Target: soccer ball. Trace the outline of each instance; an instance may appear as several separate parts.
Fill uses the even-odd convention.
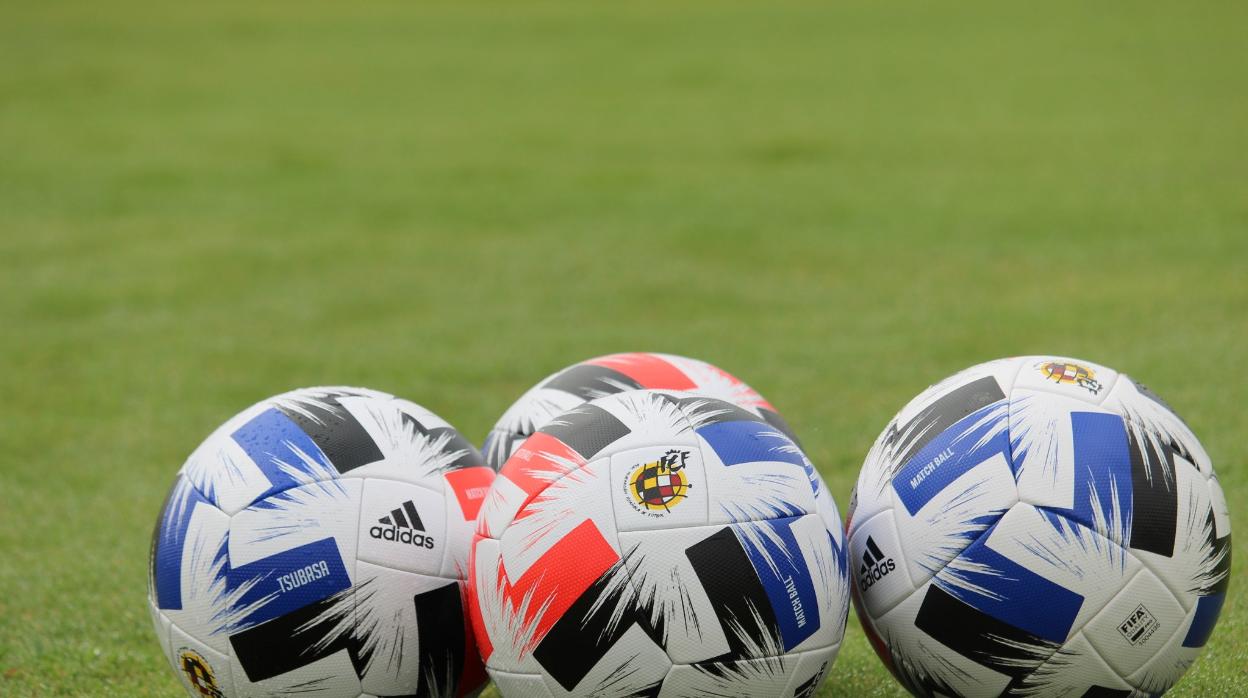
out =
[[[160,645],[189,694],[202,698],[315,694],[332,698],[377,695],[459,696],[479,690],[485,679],[467,621],[462,596],[474,518],[494,476],[471,445],[446,422],[420,406],[383,393],[352,388],[316,388],[293,391],[261,402],[229,420],[191,454],[176,478],[157,523],[151,548],[149,606]]]
[[[789,426],[771,404],[749,386],[734,376],[708,363],[690,358],[660,353],[622,353],[598,357],[578,363],[550,375],[528,391],[507,410],[486,437],[483,448],[487,464],[497,471],[526,438],[563,412],[593,399],[629,390],[652,389],[691,391],[730,402],[754,413],[800,445]]]
[[[747,695],[808,698],[813,695],[837,654],[849,608],[842,529],[836,507],[809,460],[792,440],[754,412],[716,399],[678,392],[641,390],[618,393],[580,405],[554,419],[530,436],[500,470],[478,520],[469,572],[472,618],[479,647],[495,685],[508,697],[618,696],[687,697]]]
[[[897,679],[916,695],[1018,695],[1141,696],[1161,694],[1177,682],[1210,636],[1226,595],[1230,558],[1230,530],[1226,503],[1207,454],[1185,423],[1157,396],[1128,376],[1089,362],[1057,357],[1021,357],[977,365],[926,390],[895,417],[868,454],[850,505],[849,557],[855,568],[855,601],[869,639]]]

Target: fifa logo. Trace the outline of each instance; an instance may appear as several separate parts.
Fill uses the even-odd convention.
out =
[[[670,449],[656,460],[638,465],[627,476],[625,486],[630,497],[629,501],[638,512],[652,516],[658,516],[666,513],[686,499],[692,485],[689,481],[687,467],[690,450]]]
[[[1119,626],[1119,631],[1127,641],[1133,645],[1138,645],[1148,640],[1154,633],[1160,625],[1156,619],[1143,604],[1139,604]]]

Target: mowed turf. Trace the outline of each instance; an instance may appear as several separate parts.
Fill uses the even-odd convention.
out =
[[[498,3],[9,3],[0,14],[0,503],[0,695],[171,696],[180,691],[155,642],[144,603],[149,534],[170,480],[187,454],[219,423],[257,399],[301,385],[352,384],[387,390],[428,405],[478,440],[512,399],[548,372],[588,356],[622,350],[659,350],[702,357],[744,377],[777,404],[802,436],[844,513],[863,454],[894,412],[926,385],[972,363],[1009,354],[1063,352],[1105,363],[1146,381],[1187,419],[1214,459],[1236,526],[1248,526],[1248,379],[1248,51],[1245,3],[1063,3],[1008,9],[993,3],[750,2]],[[1211,642],[1174,694],[1240,694],[1248,665],[1247,551],[1237,538],[1230,598]],[[899,695],[854,619],[821,696]]]

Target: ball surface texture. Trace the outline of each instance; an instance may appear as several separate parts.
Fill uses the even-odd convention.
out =
[[[657,389],[672,391],[695,391],[703,395],[724,400],[754,413],[800,444],[788,425],[772,405],[751,387],[731,374],[711,364],[695,359],[668,354],[636,352],[601,356],[572,365],[545,378],[519,398],[503,415],[487,436],[482,448],[488,465],[497,471],[525,439],[558,415],[590,400],[630,390]]]
[[[1230,561],[1230,529],[1226,503],[1207,454],[1188,426],[1157,396],[1130,377],[1094,363],[1061,357],[1032,356],[1006,359],[975,366],[925,390],[895,417],[869,451],[849,507],[848,544],[858,615],[878,654],[907,690],[922,696],[1143,696],[1161,694],[1179,680],[1209,638],[1226,595]]]
[[[161,648],[190,695],[200,697],[303,695],[337,697],[414,695],[459,696],[476,692],[485,680],[465,613],[463,592],[473,521],[494,476],[476,450],[446,422],[419,405],[379,392],[353,388],[314,388],[293,391],[258,403],[226,422],[194,451],[178,473],[156,525],[151,551],[149,605]]]
[[[800,447],[756,413],[720,400],[681,392],[627,391],[579,405],[547,422],[506,461],[483,506],[474,540],[470,577],[475,634],[488,670],[504,697],[621,696],[686,697],[747,695],[810,698],[828,671],[841,643],[848,609],[848,589],[841,524],[833,499]]]

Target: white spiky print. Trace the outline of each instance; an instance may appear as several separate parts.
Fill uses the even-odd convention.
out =
[[[774,412],[772,405],[761,395],[747,384],[731,374],[704,361],[676,355],[653,353],[623,353],[597,357],[575,364],[547,376],[529,389],[503,413],[489,432],[484,448],[490,466],[498,470],[526,438],[541,429],[560,414],[585,402],[637,389],[642,381],[632,376],[645,376],[653,366],[666,366],[664,385],[649,385],[642,388],[671,388],[673,383],[681,384],[692,394],[700,394],[719,400],[723,400],[758,414],[763,410]],[[589,367],[598,367],[577,386],[574,372]]]
[[[1175,684],[1199,652],[1216,619],[1229,576],[1230,528],[1225,502],[1207,455],[1192,431],[1160,398],[1133,380],[1106,367],[1061,357],[1023,357],[972,368],[934,386],[901,411],[876,441],[865,461],[851,513],[850,556],[870,572],[876,553],[865,552],[867,532],[911,574],[907,584],[878,574],[858,584],[865,627],[877,627],[885,652],[903,683],[917,695],[1079,695],[1100,689],[1135,696],[1160,694]],[[964,396],[1006,395],[1009,448],[940,483],[943,489],[911,514],[891,480],[918,445],[933,440],[932,424],[945,429],[975,403]],[[1046,622],[1043,590],[1049,583],[1065,590],[1064,612],[1071,618],[1062,641],[1033,643],[1029,638]],[[987,626],[1013,630],[959,634],[968,605]],[[923,583],[927,575],[941,594],[928,606]],[[1065,368],[1058,378],[1031,370],[1056,364]],[[997,388],[976,384],[991,375]]]
[[[847,615],[848,581],[838,514],[821,480],[794,441],[755,413],[710,397],[672,391],[632,391],[610,395],[556,417],[505,464],[483,509],[473,556],[473,592],[488,650],[487,667],[501,677],[543,676],[543,684],[554,696],[689,696],[781,695],[806,652],[825,652],[829,664],[838,649]],[[579,460],[553,446],[537,447],[575,426],[600,440],[616,435],[606,446],[596,443]],[[581,551],[561,544],[574,535],[595,541],[594,561],[577,556]],[[652,495],[641,495],[644,488],[680,487],[682,494],[648,508]],[[732,557],[732,579],[715,577],[720,556]],[[602,565],[592,577],[573,580],[571,572],[592,565]],[[780,622],[795,629],[781,637]],[[721,441],[728,437],[749,439],[738,444]],[[719,426],[744,420],[749,426]]]
[[[460,519],[480,497],[464,493],[481,486],[483,473],[464,473],[462,469],[478,467],[477,453],[447,423],[418,405],[366,389],[330,387],[299,390],[264,400],[244,410],[212,433],[189,457],[173,487],[155,534],[151,556],[153,621],[164,642],[174,633],[211,656],[222,697],[238,695],[285,697],[312,694],[333,698],[354,698],[362,693],[450,696],[460,692],[460,674],[472,659],[462,646],[468,631],[443,633],[460,639],[442,648],[426,640],[437,636],[421,623],[445,623],[454,609],[441,609],[436,621],[417,617],[422,593],[427,607],[445,600],[444,588],[461,586],[451,562],[466,559],[469,522]],[[376,512],[416,506],[395,493],[419,499],[420,513],[393,525],[396,538],[368,537],[369,526],[380,529]],[[373,490],[367,517],[363,516],[365,485]],[[168,656],[176,671],[182,671],[175,651]],[[381,574],[399,581],[371,584]],[[361,540],[373,546],[365,560]],[[401,542],[399,523],[412,542]],[[426,567],[424,574],[401,570]],[[463,552],[449,549],[462,540]]]

